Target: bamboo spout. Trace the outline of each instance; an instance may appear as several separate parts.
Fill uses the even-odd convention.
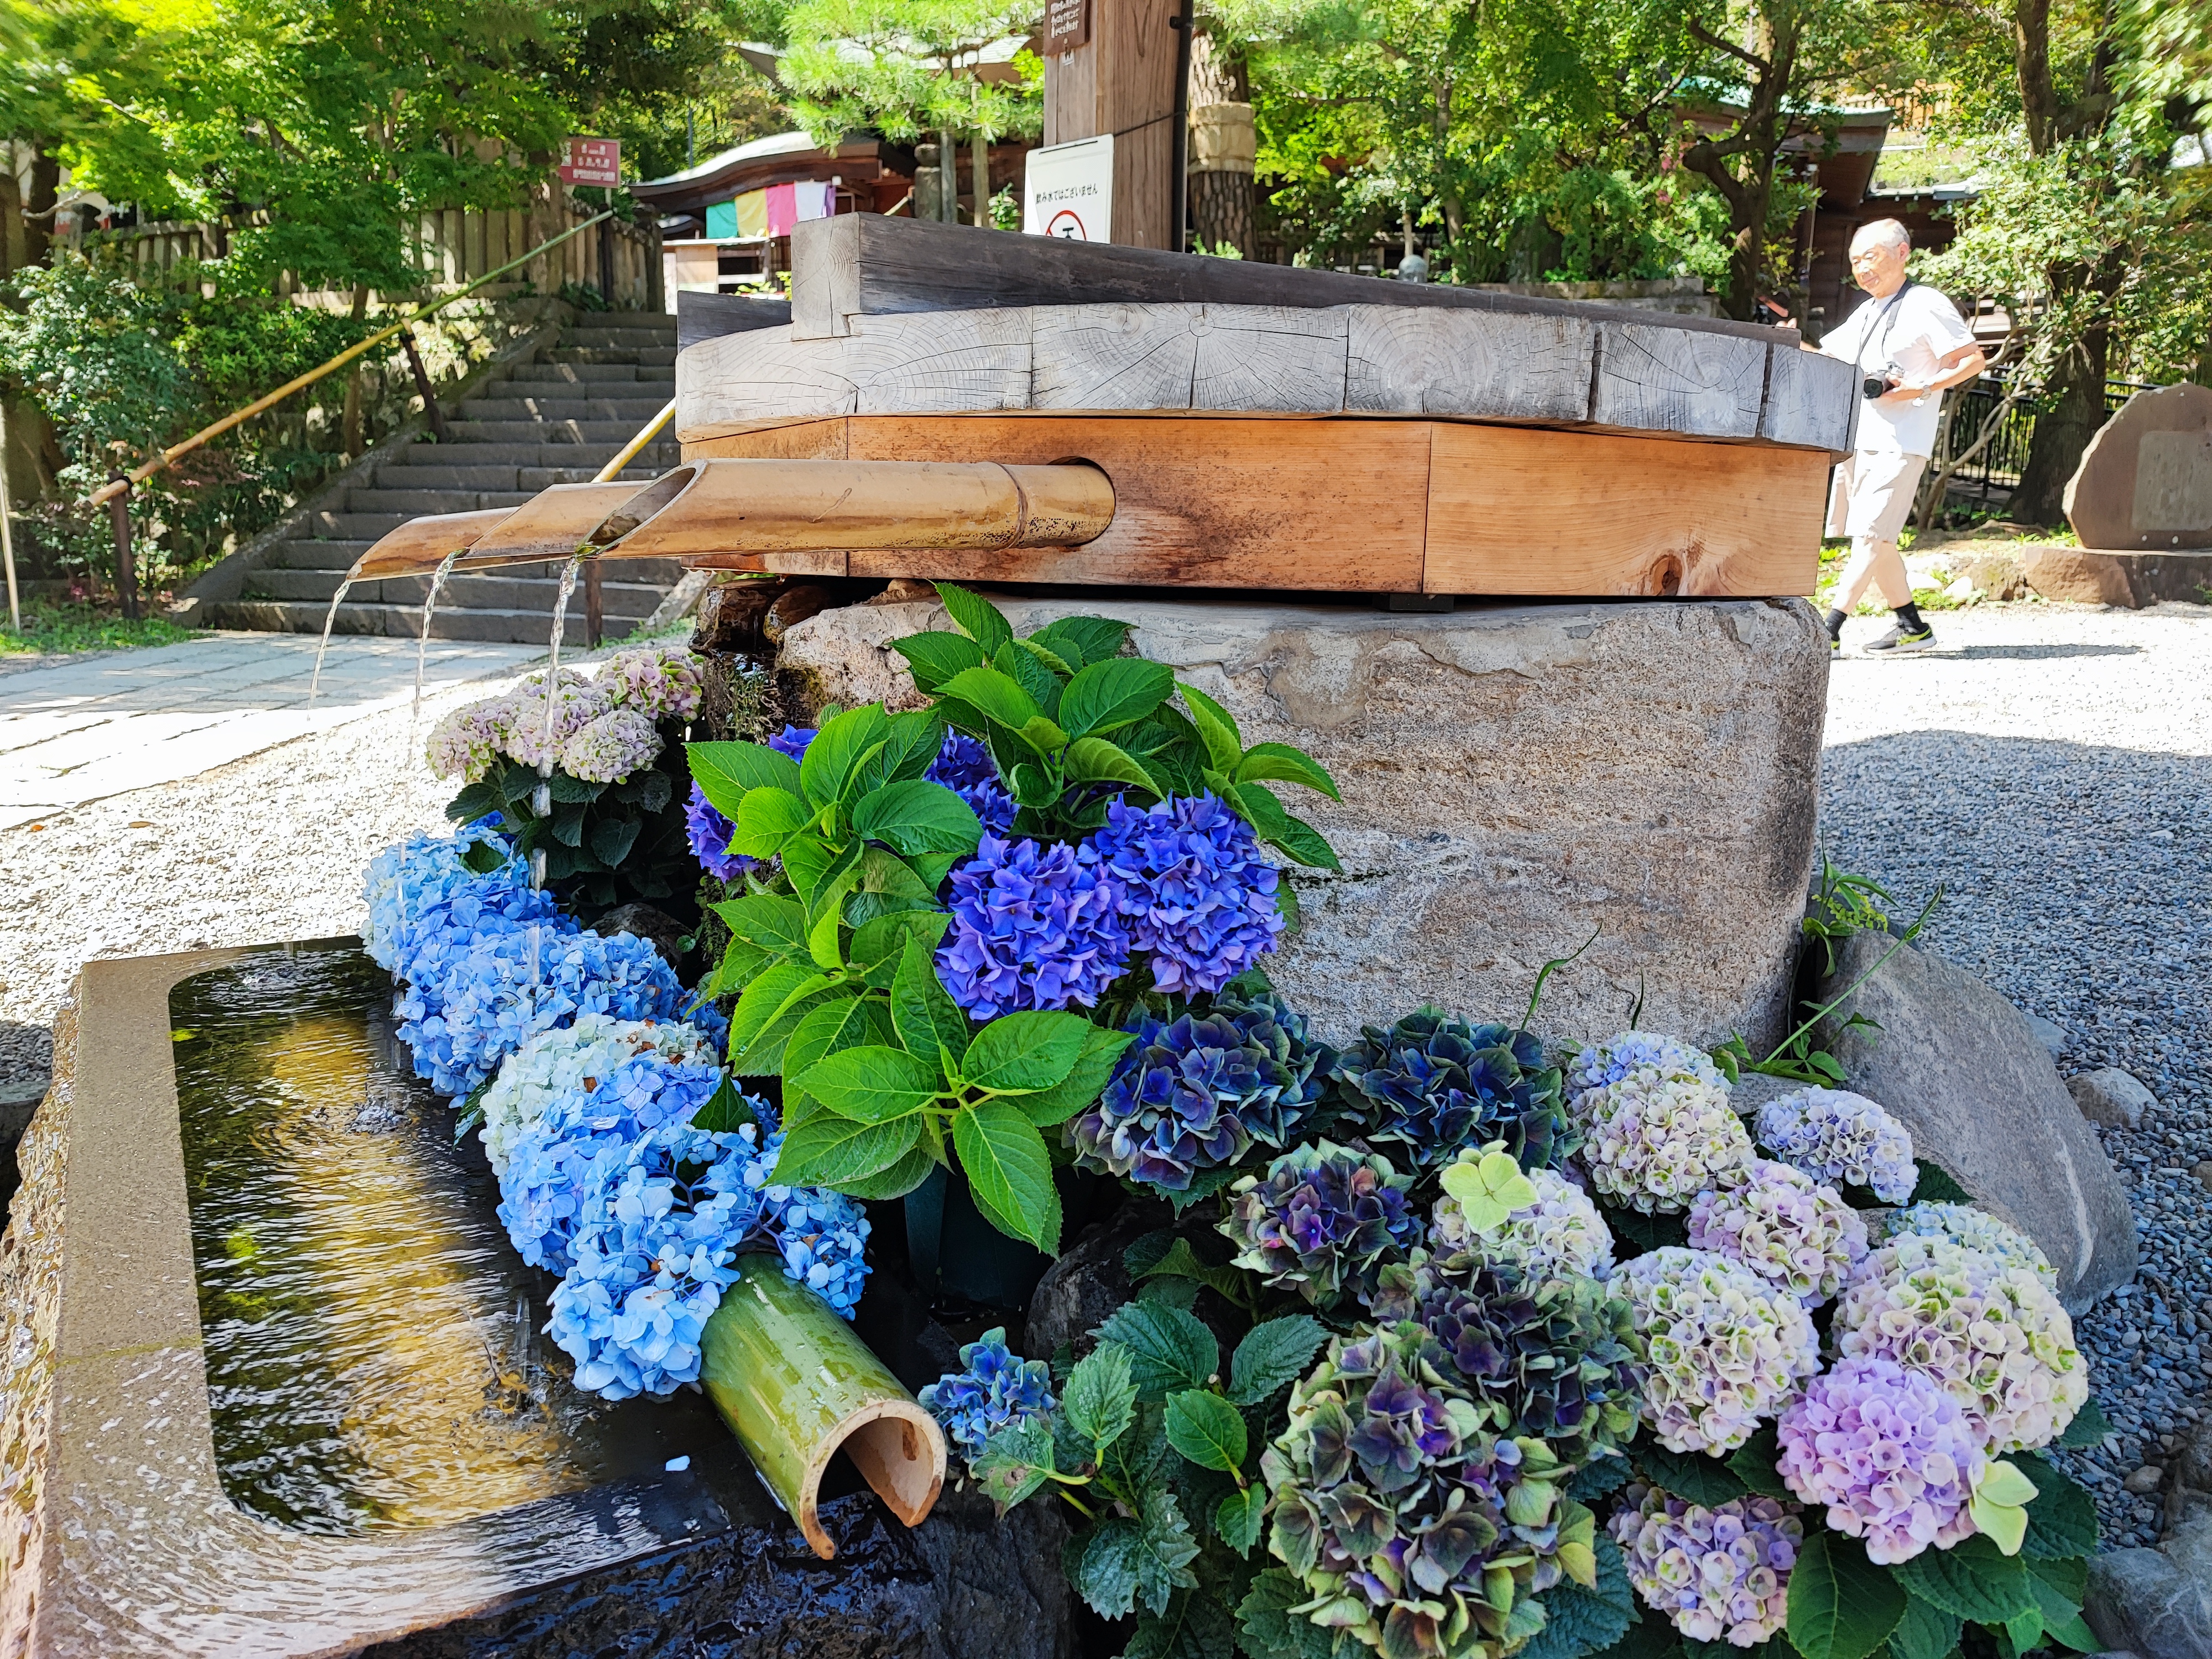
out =
[[[386,534],[359,558],[347,574],[348,581],[429,573],[451,554],[471,549],[486,533],[510,517],[513,508],[501,508],[415,518]]]
[[[1080,544],[1093,540],[1112,525],[1115,511],[1114,487],[1102,471],[1084,463],[1043,465],[961,463],[714,459],[687,463],[639,491],[592,533],[605,556],[702,559],[719,556],[909,548],[975,551]]]

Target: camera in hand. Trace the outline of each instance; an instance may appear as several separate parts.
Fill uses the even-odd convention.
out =
[[[1880,373],[1867,374],[1863,380],[1863,397],[1869,400],[1878,399],[1903,381],[1903,372],[1896,364],[1888,364]]]

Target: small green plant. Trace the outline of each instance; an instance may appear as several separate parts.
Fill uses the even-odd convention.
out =
[[[194,639],[195,631],[160,617],[146,617],[135,621],[108,614],[89,604],[24,605],[22,629],[10,628],[0,618],[0,655],[58,654],[166,646]]]

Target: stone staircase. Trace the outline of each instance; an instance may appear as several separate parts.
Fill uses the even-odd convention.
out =
[[[368,483],[334,487],[313,504],[306,535],[278,544],[247,578],[240,598],[206,606],[204,626],[319,634],[343,574],[377,538],[415,516],[520,505],[552,483],[587,482],[673,397],[676,318],[655,313],[585,313],[562,331],[557,343],[446,410],[448,442],[419,439],[382,460]],[[550,562],[448,575],[430,626],[434,638],[547,645],[561,568]],[[334,633],[418,638],[428,577],[382,579],[355,584],[336,611]],[[676,561],[640,561],[609,565],[601,587],[605,639],[618,640],[653,613],[683,574]],[[621,477],[644,483],[678,463],[678,444],[666,434],[635,457]],[[580,583],[565,617],[564,645],[586,644],[585,605]]]

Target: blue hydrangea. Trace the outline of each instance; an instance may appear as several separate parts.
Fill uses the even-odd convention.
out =
[[[921,1389],[916,1400],[936,1419],[969,1462],[980,1456],[991,1437],[1012,1424],[1050,1413],[1057,1405],[1050,1391],[1050,1367],[1043,1361],[1023,1361],[1006,1346],[1004,1328],[990,1329],[977,1341],[963,1346],[959,1353],[963,1368]]]
[[[417,836],[381,851],[368,866],[363,896],[368,910],[362,937],[367,953],[397,979],[412,981],[424,977],[426,951],[433,962],[451,952],[454,940],[507,924],[536,922],[574,928],[560,914],[552,894],[530,886],[527,869],[500,830],[496,818],[486,817],[465,826],[451,836]],[[503,863],[481,874],[464,862],[464,854],[478,845],[501,854]]]
[[[769,1181],[758,1188],[763,1205],[763,1227],[783,1260],[787,1276],[814,1291],[845,1319],[854,1318],[869,1268],[865,1258],[865,1243],[871,1231],[863,1206],[848,1196],[820,1188],[785,1187]],[[775,1133],[768,1141],[771,1152],[781,1145],[781,1136]],[[772,1158],[763,1177],[772,1175]]]
[[[1131,940],[1120,919],[1121,893],[1091,848],[985,835],[981,836],[976,856],[951,872],[951,923],[935,957],[940,980],[957,1003],[974,1018],[987,1019],[1019,1010],[1060,1010],[1075,1002],[1091,1007],[1127,964]]]
[[[947,731],[939,755],[925,774],[927,779],[954,791],[974,810],[986,831],[1002,836],[1011,829],[1019,809],[1000,779],[988,749],[980,740],[960,732]]]
[[[534,1033],[568,1025],[581,1012],[604,1013],[618,1019],[673,1020],[685,1015],[688,996],[673,972],[648,941],[626,933],[610,938],[534,922],[471,933],[438,959],[438,972],[411,982],[395,1000],[399,1036],[412,1048],[416,1072],[447,1096],[465,1096],[489,1079],[501,1061]],[[692,1012],[692,1022],[710,1033],[726,1025],[709,1006]]]
[[[797,762],[802,759],[807,747],[817,734],[817,728],[797,726],[787,724],[781,732],[768,738],[768,746]]]
[[[1711,1087],[1725,1087],[1725,1078],[1707,1053],[1671,1036],[1630,1030],[1618,1034],[1608,1042],[1583,1049],[1565,1072],[1565,1088],[1570,1097],[1616,1084],[1643,1066],[1655,1066],[1666,1076],[1689,1076]]]
[[[1276,901],[1279,872],[1262,856],[1252,828],[1210,792],[1194,798],[1170,798],[1146,809],[1132,808],[1117,798],[1108,808],[1108,823],[1087,842],[1121,887],[1120,907],[1136,950],[1152,952],[1153,982],[1164,993],[1184,995],[1217,990],[1272,949],[1285,924]]]
[[[687,837],[691,851],[707,873],[717,880],[726,882],[735,879],[756,862],[746,855],[732,853],[728,845],[735,827],[708,799],[700,786],[695,781],[685,811]]]

